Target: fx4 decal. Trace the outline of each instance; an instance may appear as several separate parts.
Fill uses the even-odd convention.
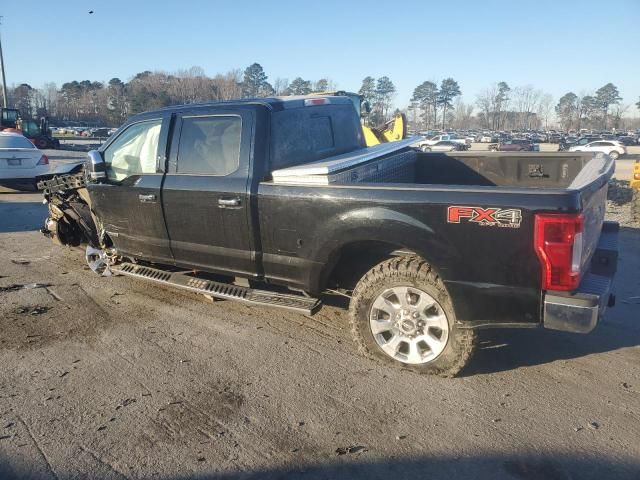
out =
[[[460,224],[463,220],[483,226],[494,226],[508,228],[519,228],[522,220],[521,209],[484,208],[469,206],[449,206],[447,213],[447,222]]]

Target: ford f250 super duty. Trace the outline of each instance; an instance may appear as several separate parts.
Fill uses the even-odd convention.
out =
[[[366,148],[357,114],[349,99],[337,97],[287,97],[172,107],[131,117],[99,150],[90,153],[82,175],[60,176],[41,184],[50,210],[42,232],[60,244],[86,247],[86,261],[96,273],[126,275],[215,297],[296,310],[310,315],[320,307],[323,293],[340,293],[350,298],[350,320],[354,338],[363,354],[422,372],[453,376],[470,360],[475,345],[477,329],[489,327],[539,327],[585,333],[592,330],[613,298],[609,291],[616,268],[618,225],[604,220],[607,186],[614,167],[609,156],[578,153],[424,153],[410,147],[415,138]]]

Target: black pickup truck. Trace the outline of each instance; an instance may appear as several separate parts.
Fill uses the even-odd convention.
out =
[[[412,139],[366,148],[357,114],[349,99],[337,97],[289,97],[179,106],[134,116],[97,151],[91,152],[82,175],[57,177],[41,184],[50,212],[42,232],[60,244],[86,247],[87,263],[96,273],[127,275],[216,297],[313,313],[320,307],[322,295],[341,294],[350,297],[350,320],[355,340],[363,354],[418,371],[452,376],[471,359],[479,327],[540,327],[584,333],[591,331],[614,298],[609,292],[617,261],[617,224],[604,221],[607,186],[614,167],[610,157],[579,153],[422,153],[411,147]]]

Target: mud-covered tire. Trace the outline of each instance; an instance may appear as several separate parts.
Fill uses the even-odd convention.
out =
[[[451,377],[457,375],[468,363],[476,347],[476,332],[471,329],[461,329],[456,323],[453,307],[450,297],[441,279],[428,263],[421,258],[416,256],[394,258],[380,263],[367,272],[356,286],[350,304],[350,319],[352,336],[360,352],[366,356],[388,364],[394,365],[420,373]],[[445,313],[449,329],[446,345],[440,354],[427,363],[414,364],[406,363],[392,357],[385,353],[376,340],[370,326],[370,317],[373,303],[378,296],[387,289],[398,286],[405,286],[418,289],[426,293],[436,300]]]

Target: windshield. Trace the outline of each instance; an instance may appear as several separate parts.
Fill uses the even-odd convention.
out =
[[[18,112],[17,110],[9,109],[2,109],[2,113],[1,122],[4,125],[11,124],[15,124],[17,120],[18,116]]]
[[[0,135],[0,149],[14,149],[18,148],[27,149],[35,149],[36,147],[26,138],[22,136],[18,135]]]

